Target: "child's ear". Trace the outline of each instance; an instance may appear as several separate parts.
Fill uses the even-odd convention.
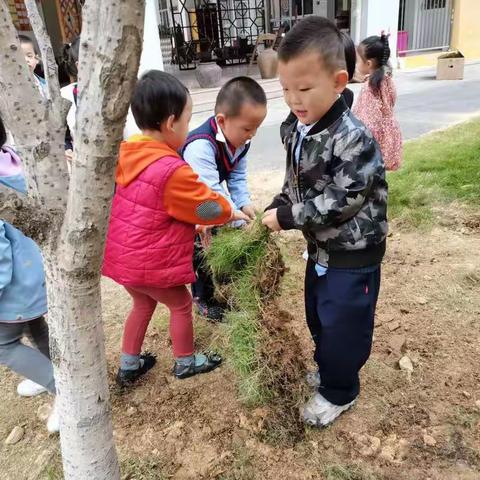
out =
[[[336,72],[335,77],[335,89],[336,93],[341,94],[347,86],[349,77],[347,71],[345,70],[340,70]]]
[[[171,114],[164,123],[166,131],[169,133],[175,132],[174,124],[175,122],[175,115]]]
[[[224,114],[220,113],[216,115],[216,119],[217,123],[223,131],[225,124],[226,117]]]

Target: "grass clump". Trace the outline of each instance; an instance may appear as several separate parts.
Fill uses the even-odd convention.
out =
[[[398,219],[408,227],[428,226],[434,222],[434,208],[456,201],[468,207],[478,208],[480,201],[480,190],[478,186],[480,178],[480,118],[439,132],[435,132],[419,139],[404,143],[404,163],[401,169],[388,175],[389,191],[389,215]]]
[[[269,436],[278,438],[288,431],[291,438],[292,426],[299,431],[296,404],[299,397],[300,379],[305,369],[297,336],[287,327],[291,318],[286,312],[280,311],[275,301],[281,279],[284,273],[284,263],[279,249],[273,238],[258,218],[252,225],[245,229],[222,229],[213,238],[210,246],[206,253],[206,261],[213,273],[217,295],[221,301],[227,303],[230,309],[225,315],[228,360],[236,374],[240,399],[250,407],[275,403],[275,408],[282,411],[280,423],[285,422],[286,428],[278,429],[278,421],[272,420],[276,433]]]
[[[241,400],[250,406],[256,406],[266,403],[271,395],[266,384],[266,374],[261,353],[265,332],[262,328],[260,318],[264,305],[274,294],[284,270],[283,262],[278,248],[273,242],[267,229],[261,225],[260,218],[250,227],[242,230],[225,228],[215,235],[209,248],[206,253],[206,260],[213,273],[216,286],[216,293],[220,300],[228,304],[231,310],[227,312],[225,320],[227,329],[229,361],[238,375],[239,391]],[[276,271],[271,278],[277,277],[271,282],[261,282],[269,267]]]
[[[341,465],[337,464],[335,465],[330,465],[324,468],[324,476],[325,480],[379,480],[379,477],[373,474],[366,471],[360,466],[355,464],[353,465]]]
[[[158,462],[146,459],[127,459],[121,463],[122,480],[166,480],[167,476],[162,473],[162,469]]]

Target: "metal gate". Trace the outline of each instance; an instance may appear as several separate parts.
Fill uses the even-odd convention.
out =
[[[453,0],[400,0],[399,23],[399,37],[398,46],[399,54],[446,49],[450,46],[453,6]]]
[[[175,70],[172,66],[173,52],[172,34],[171,36],[172,29],[170,21],[171,17],[170,10],[170,6],[167,0],[158,0],[158,25],[160,41],[164,71],[171,73]]]
[[[258,34],[265,31],[264,10],[264,0],[218,0],[214,1],[204,0],[170,0],[172,19],[172,43],[174,50],[172,62],[178,65],[180,70],[188,70],[195,69],[198,62],[216,61],[219,65],[230,65],[248,62],[254,48]]]

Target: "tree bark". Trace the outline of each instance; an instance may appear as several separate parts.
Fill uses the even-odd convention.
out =
[[[58,69],[50,39],[38,9],[37,0],[24,0],[28,15],[28,17],[41,52],[42,59],[49,98],[52,103],[54,108],[61,105],[60,87],[58,77]]]
[[[31,200],[38,206],[37,215],[46,220],[41,225],[47,282],[52,361],[54,365],[60,414],[61,442],[65,480],[116,480],[121,478],[113,440],[100,295],[100,268],[114,184],[113,180],[115,165],[131,94],[136,80],[142,46],[144,13],[144,0],[104,1],[87,0],[83,10],[83,21],[79,65],[79,91],[72,175],[69,182],[63,151],[64,130],[59,127],[59,112],[52,102],[43,101],[33,83],[20,52],[6,2],[0,1],[0,105],[24,162]],[[20,195],[7,196],[4,189],[0,187],[0,201],[7,198],[9,207],[0,208],[0,213],[8,212],[19,229],[27,223],[18,215]],[[32,113],[31,117],[25,118],[25,112]],[[30,205],[30,199],[23,204]]]
[[[140,0],[124,2],[89,2],[84,7],[84,17],[80,56],[79,96],[75,137],[75,151],[68,205],[56,261],[46,263],[53,288],[62,284],[62,292],[50,292],[50,308],[54,309],[56,321],[52,330],[52,350],[61,404],[62,420],[61,440],[65,477],[71,479],[117,479],[119,474],[113,443],[100,298],[100,267],[114,184],[113,178],[117,155],[131,94],[136,80],[142,44],[144,2]],[[99,29],[97,25],[110,27]],[[105,93],[99,98],[98,91]]]
[[[66,193],[68,186],[68,176],[64,151],[64,138],[65,130],[62,120],[57,117],[47,101],[43,99],[33,80],[18,43],[15,29],[5,0],[0,0],[0,45],[2,49],[0,55],[0,111],[15,140],[15,146],[23,161],[29,194],[39,200],[40,204],[49,210],[60,213],[66,208]]]

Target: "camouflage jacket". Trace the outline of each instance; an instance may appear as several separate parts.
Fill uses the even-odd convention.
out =
[[[387,194],[388,188],[385,178],[385,169],[379,147],[369,131],[349,110],[343,98],[339,98],[328,112],[308,133],[301,145],[300,159],[297,165],[294,153],[299,135],[296,122],[286,131],[285,146],[287,153],[287,164],[285,181],[281,192],[267,209],[277,208],[277,218],[283,230],[298,229],[302,231],[308,243],[309,258],[321,265],[342,268],[360,268],[380,263],[385,252],[385,243],[388,229],[387,220]]]

